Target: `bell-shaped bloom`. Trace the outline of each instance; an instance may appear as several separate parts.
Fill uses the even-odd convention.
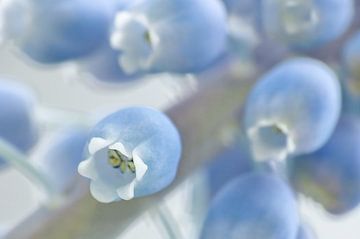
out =
[[[268,173],[249,173],[233,180],[224,187],[215,198],[211,205],[203,226],[201,239],[278,239],[295,239],[299,225],[299,220],[296,201],[291,189],[276,175]]]
[[[353,0],[264,0],[262,3],[261,13],[262,21],[262,27],[264,31],[268,36],[286,44],[291,47],[299,49],[306,49],[320,46],[336,39],[342,35],[347,30],[350,25],[354,15],[354,4]],[[336,12],[336,17],[333,16]]]
[[[360,140],[360,124],[359,119],[349,116],[343,116],[340,120],[338,126],[329,140],[322,148],[313,153],[297,157],[292,160],[290,171],[291,182],[297,190],[321,204],[327,211],[333,214],[342,214],[348,212],[356,207],[360,202],[360,150],[359,146]]]
[[[168,186],[175,178],[181,154],[181,142],[179,133],[174,125],[165,114],[153,109],[144,107],[132,107],[121,110],[110,115],[105,118],[96,125],[91,132],[88,147],[89,156],[87,160],[83,161],[79,164],[78,170],[81,175],[91,179],[90,190],[94,198],[101,202],[106,203],[121,200],[129,200],[135,197],[139,197],[149,195],[157,192]]]
[[[302,154],[312,152],[318,149],[326,143],[333,131],[337,123],[339,117],[341,105],[341,92],[338,80],[334,72],[322,62],[307,58],[300,58],[296,59],[288,60],[272,69],[259,80],[250,93],[247,100],[244,116],[244,120],[246,133],[251,145],[254,159],[259,161],[274,160],[284,160],[287,156]]]
[[[10,143],[22,152],[26,152],[36,143],[38,134],[38,129],[35,122],[34,115],[34,110],[36,102],[35,96],[34,96],[32,91],[25,86],[11,81],[6,81],[0,80],[0,137]],[[0,159],[0,167],[4,162]]]
[[[147,0],[145,1],[136,1],[131,4],[125,5],[123,9],[117,13],[111,38],[111,44],[113,48],[122,52],[119,55],[119,63],[125,73],[130,74],[141,72],[161,72],[165,71],[176,72],[191,72],[201,70],[218,59],[224,51],[226,42],[226,16],[225,9],[221,1],[217,0]]]
[[[73,126],[58,130],[55,134],[45,139],[45,142],[33,156],[31,161],[35,167],[39,169],[44,175],[46,175],[49,182],[57,192],[64,192],[69,189],[74,184],[75,180],[78,175],[77,170],[78,164],[82,161],[86,143],[88,138],[88,131],[81,128]]]
[[[3,41],[8,41],[13,43],[23,52],[32,59],[38,62],[45,63],[56,63],[81,57],[86,55],[92,52],[107,41],[110,28],[115,12],[114,5],[114,1],[92,0],[93,1],[81,0],[5,0],[0,2],[0,36]]]

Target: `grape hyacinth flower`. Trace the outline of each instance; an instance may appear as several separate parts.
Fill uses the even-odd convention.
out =
[[[82,57],[89,54],[107,42],[111,23],[115,13],[114,1],[92,0],[94,1],[80,0],[64,0],[60,1],[52,0],[4,0],[0,2],[0,37],[2,41],[14,43],[20,50],[32,59],[41,63],[57,63]]]
[[[335,131],[327,143],[320,149],[310,154],[300,156],[293,159],[289,172],[291,182],[298,191],[318,202],[329,212],[333,214],[343,214],[350,211],[360,204],[360,150],[359,146],[360,140],[360,123],[358,119],[348,115],[341,118]]]
[[[11,144],[22,152],[26,152],[36,143],[38,134],[37,128],[34,117],[34,111],[36,100],[31,90],[21,84],[10,81],[0,80],[0,137]],[[0,159],[0,168],[5,163]]]
[[[332,41],[336,39],[346,31],[350,25],[354,14],[354,4],[353,0],[264,0],[261,8],[262,28],[267,35],[295,49],[307,49],[317,47]],[[336,11],[336,17],[333,16]]]
[[[249,173],[233,180],[224,187],[215,198],[211,205],[202,230],[201,239],[221,239],[225,238],[230,239],[295,239],[299,225],[299,220],[296,201],[294,195],[290,189],[280,178],[273,174],[267,173]]]
[[[124,72],[128,74],[132,74],[140,72],[161,72],[165,71],[170,72],[186,73],[201,70],[216,60],[224,52],[226,41],[226,16],[225,9],[221,1],[217,0],[149,0],[145,1],[136,1],[131,4],[125,5],[123,9],[117,13],[114,25],[114,29],[111,38],[111,44],[113,48],[122,52],[119,55],[119,63]]]
[[[177,170],[181,153],[181,143],[179,133],[173,123],[162,113],[154,109],[143,107],[130,107],[111,114],[97,124],[90,134],[90,139],[88,144],[89,158],[79,164],[78,170],[81,175],[91,179],[90,191],[94,198],[101,202],[106,203],[121,200],[129,200],[135,197],[139,197],[149,195],[157,192],[165,188],[174,180]]]
[[[253,154],[255,160],[259,161],[274,160],[283,160],[290,155],[295,155],[312,152],[324,145],[332,133],[336,125],[340,113],[341,99],[341,93],[339,83],[336,76],[332,70],[320,61],[307,58],[299,58],[288,60],[273,69],[262,77],[252,90],[248,97],[244,116],[245,130],[251,146]]]
[[[46,175],[51,184],[56,190],[58,192],[64,192],[72,186],[77,176],[78,176],[77,171],[78,164],[82,161],[85,147],[88,136],[88,131],[79,127],[73,126],[71,127],[67,127],[59,130],[50,137],[45,139],[45,143],[43,147],[40,147],[39,151],[33,155],[32,161],[33,165]]]

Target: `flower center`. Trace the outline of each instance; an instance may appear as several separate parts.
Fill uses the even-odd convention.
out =
[[[313,30],[316,25],[318,24],[319,20],[319,14],[313,1],[314,0],[283,0],[281,4],[282,4],[282,19],[284,29],[287,34],[291,35],[298,34],[302,34],[309,31]]]
[[[125,174],[128,170],[132,173],[135,173],[136,171],[135,165],[133,159],[131,158],[129,158],[124,155],[117,150],[111,149],[109,149],[108,152],[108,163],[114,168],[119,168],[121,173]]]

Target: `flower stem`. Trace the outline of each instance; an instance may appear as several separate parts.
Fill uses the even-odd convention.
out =
[[[181,239],[182,237],[180,231],[179,227],[178,229],[178,224],[174,218],[171,212],[167,207],[165,203],[166,202],[163,202],[155,208],[154,207],[154,211],[158,216],[161,222],[161,226],[164,227],[169,239]]]
[[[50,182],[47,178],[47,176],[37,169],[27,160],[26,156],[9,143],[1,138],[0,139],[0,158],[5,161],[19,171],[23,175],[31,182],[35,184],[43,192],[44,192],[47,198],[51,204],[51,205],[55,205],[60,199],[59,194],[54,186]]]

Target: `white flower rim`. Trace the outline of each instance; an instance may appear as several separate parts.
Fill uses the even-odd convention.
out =
[[[135,187],[138,182],[142,180],[148,169],[148,167],[143,161],[137,153],[128,151],[124,145],[121,142],[108,140],[100,137],[95,137],[90,140],[88,147],[90,157],[79,164],[78,169],[79,174],[92,180],[91,183],[90,190],[93,197],[102,202],[110,202],[115,200],[115,195],[124,200],[129,200],[134,198]],[[129,183],[116,189],[116,194],[110,192],[112,189],[98,182],[98,174],[96,170],[93,166],[94,154],[101,150],[105,149],[103,148],[113,149],[118,151],[122,154],[129,158],[132,158],[136,169],[135,174],[135,178]]]

